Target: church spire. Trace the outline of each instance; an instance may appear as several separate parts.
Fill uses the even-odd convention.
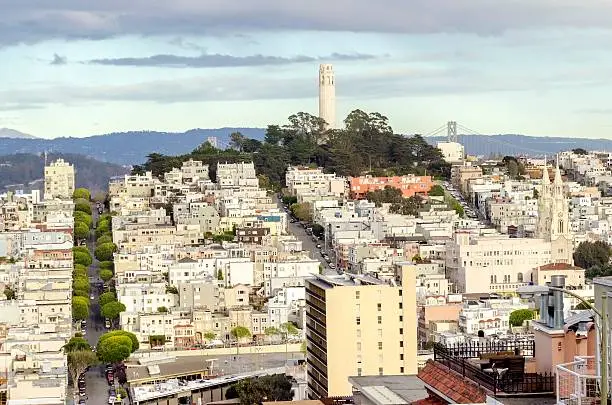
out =
[[[554,183],[556,185],[562,185],[563,183],[563,181],[561,175],[559,164],[559,157],[557,153],[556,162],[555,176]]]

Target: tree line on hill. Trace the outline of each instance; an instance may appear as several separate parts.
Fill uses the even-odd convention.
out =
[[[344,129],[325,130],[325,121],[310,114],[302,112],[289,116],[287,125],[268,125],[263,142],[248,138],[237,132],[231,134],[231,148],[223,150],[214,147],[206,142],[187,154],[176,156],[167,156],[160,154],[150,154],[144,164],[135,166],[133,170],[135,174],[151,171],[156,177],[176,167],[180,167],[184,161],[191,159],[202,161],[209,166],[210,179],[216,180],[216,163],[221,162],[233,163],[240,162],[253,162],[260,178],[261,187],[280,189],[284,184],[285,171],[289,165],[317,166],[344,176],[357,176],[367,174],[378,175],[429,174],[435,176],[448,177],[451,167],[444,161],[440,150],[430,145],[419,135],[407,137],[394,133],[386,117],[377,112],[369,113],[359,110],[353,110],[344,121]]]

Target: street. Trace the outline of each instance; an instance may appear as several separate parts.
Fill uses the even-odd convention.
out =
[[[100,315],[100,310],[98,304],[98,299],[100,291],[97,287],[97,283],[101,282],[98,276],[98,271],[99,261],[94,257],[95,245],[95,229],[99,216],[96,209],[95,204],[92,204],[93,229],[90,233],[87,243],[88,248],[94,261],[87,271],[91,281],[91,295],[94,299],[90,299],[90,315],[85,329],[86,333],[85,336],[91,346],[97,345],[98,338],[105,332],[103,320]],[[104,374],[104,365],[100,365],[91,368],[86,374],[86,384],[87,404],[96,405],[103,405],[108,403],[108,391],[109,387]]]
[[[288,225],[288,232],[293,235],[302,242],[302,250],[310,252],[310,257],[320,262],[323,267],[323,275],[338,275],[337,271],[330,268],[329,265],[323,257],[322,252],[316,245],[319,244],[325,248],[323,240],[315,242],[310,235],[307,234],[304,227],[298,222],[292,223],[291,221],[291,215],[288,211],[289,220]],[[285,210],[281,201],[275,195],[273,198],[281,210]],[[327,253],[332,260],[332,263],[335,263],[334,257],[334,253],[332,249],[328,249]]]

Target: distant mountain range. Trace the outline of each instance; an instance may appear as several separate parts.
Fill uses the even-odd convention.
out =
[[[13,129],[5,128],[0,128],[0,138],[9,138],[30,139],[39,139],[36,137]]]
[[[233,132],[240,132],[247,137],[262,140],[266,129],[256,128],[221,128],[219,129],[194,129],[181,133],[146,131],[115,133],[78,138],[68,137],[49,139],[36,138],[32,139],[6,138],[0,142],[0,156],[21,153],[41,154],[45,152],[78,154],[88,156],[98,160],[123,165],[132,165],[145,162],[148,154],[155,153],[170,155],[184,154],[191,151],[201,144],[207,141],[208,137],[217,137],[218,147],[225,148],[229,142],[229,135]]]
[[[43,189],[44,165],[44,156],[32,154],[16,154],[7,156],[0,156],[0,191],[11,190],[21,190],[28,191],[32,189]],[[76,187],[87,187],[92,192],[107,190],[109,177],[126,174],[130,172],[129,168],[106,162],[101,162],[85,156],[72,154],[48,154],[47,159],[50,162],[60,157],[74,165],[76,173]]]
[[[187,153],[211,137],[215,137],[220,148],[226,147],[229,143],[229,135],[233,132],[241,132],[245,137],[263,140],[265,133],[265,128],[221,128],[217,129],[194,129],[181,133],[146,131],[136,131],[92,136],[79,138],[67,137],[48,139],[38,138],[9,129],[0,129],[0,156],[21,153],[41,154],[46,151],[51,153],[72,153],[91,157],[98,160],[123,165],[132,165],[142,163],[146,160],[146,156],[152,153],[175,155]],[[589,150],[612,150],[612,140],[598,139],[551,137],[541,137],[508,134],[504,135],[460,135],[459,140],[465,147],[468,154],[477,156],[508,155],[529,155],[533,156],[552,155],[559,152],[580,147]],[[427,141],[434,145],[440,141],[444,141],[446,137],[426,137]]]

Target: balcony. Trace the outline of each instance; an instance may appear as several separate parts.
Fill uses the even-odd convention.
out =
[[[585,356],[583,357],[576,357],[574,362],[562,364],[557,366],[556,380],[557,392],[557,405],[589,405],[600,404],[599,384],[600,378],[595,358],[592,356]]]
[[[555,390],[555,376],[551,373],[538,373],[530,372],[526,366],[526,358],[535,356],[535,346],[533,341],[509,341],[501,343],[489,343],[474,345],[462,345],[446,346],[439,344],[434,345],[434,361],[445,366],[450,370],[496,396],[512,397],[517,396],[531,396],[552,395]]]

